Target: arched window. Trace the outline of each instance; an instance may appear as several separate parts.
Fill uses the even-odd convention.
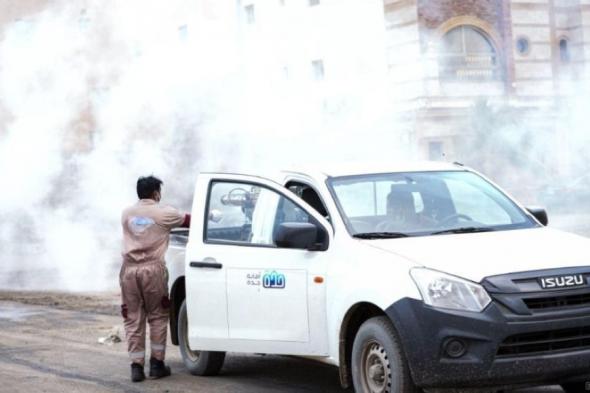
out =
[[[470,80],[492,80],[499,79],[500,75],[500,70],[497,52],[489,38],[480,30],[475,27],[467,25],[463,25],[452,29],[443,36],[439,56],[440,79],[469,81]]]
[[[559,47],[560,59],[562,63],[569,63],[570,61],[570,53],[569,42],[567,38],[561,38],[559,41]]]

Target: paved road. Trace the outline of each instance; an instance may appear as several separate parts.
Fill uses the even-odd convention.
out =
[[[117,392],[134,393],[157,392],[249,392],[254,393],[277,392],[342,392],[338,383],[338,374],[336,368],[300,359],[272,356],[246,356],[229,354],[220,377],[198,378],[190,375],[184,370],[176,346],[169,350],[169,363],[173,370],[173,377],[157,381],[149,380],[136,384],[129,382],[128,362],[123,343],[107,346],[98,343],[98,338],[107,335],[110,330],[121,322],[119,317],[77,311],[59,310],[51,307],[26,305],[12,302],[0,302],[0,392],[54,393],[69,392]],[[556,388],[538,388],[527,392],[561,392]]]

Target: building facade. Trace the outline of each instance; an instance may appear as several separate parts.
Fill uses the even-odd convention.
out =
[[[583,0],[515,0],[508,1],[486,0],[384,0],[384,11],[386,25],[388,64],[393,90],[403,92],[396,97],[401,106],[416,117],[416,138],[423,155],[434,159],[443,155],[454,156],[458,139],[465,137],[465,130],[460,125],[473,113],[472,109],[479,100],[485,99],[488,105],[515,110],[521,120],[529,117],[527,124],[549,134],[557,146],[562,145],[568,136],[561,134],[566,127],[560,127],[560,107],[575,90],[576,84],[585,78],[585,63],[589,56],[590,41],[586,38],[590,32],[590,2]],[[563,153],[567,146],[561,146],[554,151]],[[409,80],[404,76],[412,73],[413,77]]]
[[[519,130],[523,139],[531,135],[542,135],[543,145],[551,147],[549,154],[542,154],[542,160],[558,163],[556,171],[567,172],[572,141],[564,109],[583,81],[589,80],[586,64],[590,56],[590,0],[225,0],[180,0],[173,4],[179,8],[173,27],[182,39],[192,35],[206,35],[212,32],[235,36],[246,74],[308,87],[313,96],[332,98],[381,85],[385,105],[398,119],[391,125],[391,132],[403,134],[420,158],[461,160],[472,145],[464,141],[492,132],[494,128]],[[0,14],[0,27],[16,23],[54,3],[49,0],[21,0],[4,2]],[[79,4],[81,25],[91,18],[82,0]]]
[[[564,109],[582,82],[588,81],[586,63],[590,57],[590,0],[272,0],[238,0],[237,12],[245,29],[273,34],[277,39],[273,53],[281,53],[282,59],[276,69],[291,69],[290,64],[298,64],[300,75],[322,80],[328,86],[331,80],[341,81],[346,76],[363,78],[363,70],[374,76],[384,73],[391,110],[405,120],[392,125],[392,132],[405,132],[419,157],[433,159],[463,159],[474,144],[465,142],[501,128],[522,140],[521,145],[532,145],[525,140],[534,140],[535,159],[541,167],[550,167],[554,174],[567,174],[572,143]],[[513,155],[522,154],[518,145],[512,145]],[[304,32],[293,38],[293,32],[300,32]]]

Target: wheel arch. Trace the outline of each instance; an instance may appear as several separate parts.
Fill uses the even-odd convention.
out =
[[[361,325],[368,319],[378,316],[386,316],[386,312],[373,303],[367,302],[359,302],[350,307],[344,317],[340,328],[339,341],[339,362],[340,382],[342,387],[346,389],[352,385],[351,358],[352,350],[354,339]]]
[[[169,312],[170,320],[170,334],[171,340],[174,345],[179,345],[178,336],[178,317],[181,306],[186,297],[185,284],[185,277],[180,275],[176,280],[172,286],[170,292],[170,308]]]

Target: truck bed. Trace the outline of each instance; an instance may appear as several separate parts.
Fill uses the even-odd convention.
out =
[[[171,231],[170,236],[170,246],[182,248],[185,248],[187,243],[188,243],[189,232],[190,230],[186,228],[176,228]]]

